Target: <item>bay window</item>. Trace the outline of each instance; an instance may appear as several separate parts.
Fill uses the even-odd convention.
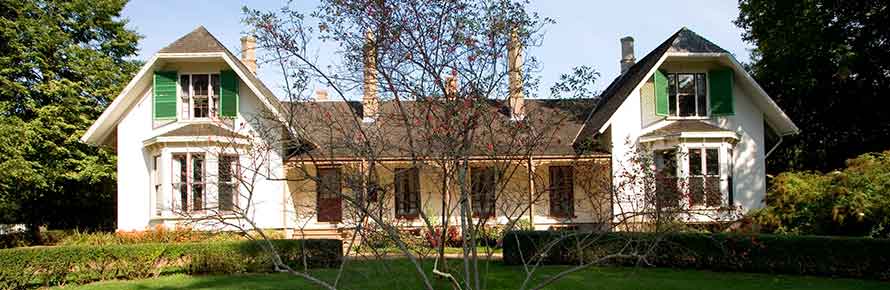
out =
[[[655,150],[654,155],[656,205],[661,208],[679,206],[683,205],[700,208],[704,207],[711,208],[725,206],[732,200],[733,181],[732,176],[732,148],[717,144],[709,145],[688,145],[673,149]]]
[[[233,155],[223,155],[225,156],[220,156],[218,164],[218,196],[217,198],[219,210],[224,211],[230,211],[234,210],[235,202],[237,199],[237,178],[239,170],[238,166],[238,157]]]
[[[720,189],[720,170],[719,161],[720,161],[718,148],[690,148],[688,161],[689,173],[688,185],[690,194],[689,197],[689,204],[693,206],[705,206],[714,207],[723,205],[723,195]]]
[[[655,188],[656,192],[655,197],[656,206],[659,208],[667,208],[679,206],[680,196],[677,162],[677,151],[674,149],[668,149],[666,150],[660,150],[656,151],[654,160],[655,164]]]
[[[164,204],[162,189],[162,185],[160,172],[161,160],[161,155],[155,155],[152,159],[151,176],[153,193],[155,197],[155,215],[161,215]]]
[[[205,178],[206,174],[205,169],[206,160],[203,153],[184,153],[182,154],[174,154],[172,160],[172,182],[175,201],[173,207],[176,210],[183,212],[202,211],[205,207]]]

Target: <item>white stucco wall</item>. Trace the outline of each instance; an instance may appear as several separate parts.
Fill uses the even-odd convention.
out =
[[[182,119],[175,122],[157,123],[152,119],[152,92],[150,84],[142,88],[140,101],[126,111],[117,126],[118,181],[117,218],[117,228],[124,231],[143,230],[159,224],[172,227],[183,223],[181,219],[171,214],[170,205],[173,198],[171,158],[173,154],[189,152],[206,154],[207,182],[215,182],[217,173],[217,155],[222,151],[233,151],[235,146],[215,146],[210,144],[181,142],[157,144],[146,146],[144,142],[178,125],[196,122]],[[251,170],[241,170],[247,172],[258,171],[257,181],[252,184],[253,202],[248,216],[261,228],[284,228],[286,223],[284,206],[285,182],[273,179],[284,177],[281,150],[276,148],[272,150],[240,150],[240,165],[251,166]],[[269,144],[277,141],[282,131],[277,123],[266,118],[265,106],[244,82],[240,80],[239,95],[239,114],[233,127],[241,134],[255,137],[253,144]],[[228,67],[223,63],[184,63],[166,63],[163,70],[175,70],[185,73],[214,73]],[[151,174],[153,160],[156,155],[162,155],[160,172],[164,213],[160,216],[155,213],[157,197],[154,192]],[[215,185],[208,185],[205,198],[209,204],[216,204]],[[259,130],[278,134],[265,139],[259,137]],[[242,185],[242,197],[238,202],[242,205],[248,203],[244,195],[249,191]]]
[[[743,212],[762,207],[765,194],[765,173],[763,113],[752,101],[752,88],[745,86],[741,76],[736,75],[733,89],[735,114],[731,116],[722,116],[699,120],[739,134],[740,139],[734,146],[733,166],[733,206],[740,207]],[[669,124],[674,121],[655,115],[653,86],[651,82],[640,84],[615,113],[609,123],[611,127],[613,182],[615,186],[628,184],[629,180],[621,177],[621,171],[631,167],[629,159],[633,156],[632,147],[643,148],[638,141],[640,136]],[[719,65],[717,62],[691,62],[669,57],[661,66],[668,71],[691,72],[705,72]],[[625,209],[634,208],[632,203],[622,202],[620,197],[613,205],[616,214]],[[684,140],[693,146],[699,141]]]
[[[151,154],[146,151],[142,142],[152,134],[152,111],[151,92],[150,88],[144,88],[141,99],[128,112],[121,120],[117,128],[117,190],[118,194],[117,201],[117,229],[122,230],[144,230],[149,223],[151,198],[149,194],[151,189],[150,176]]]

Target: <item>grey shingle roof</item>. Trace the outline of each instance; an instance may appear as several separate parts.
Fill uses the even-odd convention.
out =
[[[426,157],[448,148],[437,148],[451,143],[425,139],[423,131],[435,128],[435,125],[412,126],[413,135],[409,138],[404,119],[406,115],[412,118],[420,118],[422,122],[435,122],[425,118],[427,110],[436,110],[436,105],[417,101],[402,101],[402,107],[406,113],[402,114],[393,100],[381,103],[379,117],[375,123],[361,123],[362,107],[361,102],[323,101],[321,102],[306,102],[284,103],[290,110],[304,139],[308,139],[317,147],[312,151],[315,158],[333,157],[338,158],[363,157],[365,153],[357,153],[363,147],[354,141],[360,134],[357,126],[361,126],[366,133],[377,136],[370,139],[377,143],[374,155],[383,158],[409,157],[412,152]],[[585,117],[594,105],[595,99],[525,99],[526,124],[535,128],[543,136],[534,140],[548,140],[545,145],[535,146],[536,151],[530,153],[535,156],[564,156],[577,154],[571,142],[582,125]],[[491,122],[478,125],[480,130],[493,130],[488,133],[481,133],[477,139],[493,138],[495,145],[505,147],[494,149],[500,152],[514,152],[516,148],[509,148],[517,138],[510,135],[513,131],[509,127],[511,123],[507,108],[502,101],[491,100],[489,104],[493,118],[480,122]],[[487,156],[486,140],[480,140],[472,150],[479,150],[479,157]],[[415,144],[424,144],[413,149],[407,147],[410,139]],[[601,154],[605,152],[585,152],[585,154]]]
[[[601,95],[601,103],[590,114],[574,142],[579,145],[593,138],[597,132],[609,119],[626,99],[632,91],[654,67],[664,54],[668,52],[713,53],[727,53],[726,51],[685,27],[683,27],[613,81]]]
[[[696,120],[679,120],[646,134],[641,137],[663,137],[676,135],[685,132],[732,132],[732,131],[721,128],[711,124]]]
[[[195,53],[218,52],[224,52],[228,51],[205,27],[199,26],[191,32],[181,37],[172,43],[160,50],[159,53]]]

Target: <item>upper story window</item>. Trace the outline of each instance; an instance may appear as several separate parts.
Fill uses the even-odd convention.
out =
[[[183,119],[201,119],[215,117],[217,116],[216,108],[215,104],[218,104],[220,92],[220,79],[219,74],[181,74],[179,83],[180,89],[180,117]]]
[[[669,112],[669,116],[674,117],[708,117],[707,80],[706,73],[670,73],[666,75],[668,80]]]

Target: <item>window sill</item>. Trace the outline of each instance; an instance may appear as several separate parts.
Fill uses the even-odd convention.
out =
[[[569,219],[574,219],[578,218],[578,216],[573,214],[574,215],[549,215],[550,218],[555,219],[564,219],[562,220]]]
[[[396,215],[396,219],[409,221],[413,221],[418,219],[419,217],[419,215]]]
[[[206,210],[202,210],[200,211],[195,211],[184,214],[170,213],[166,213],[159,215],[154,214],[151,218],[153,220],[185,220],[206,219],[212,217],[220,217],[225,219],[229,219],[238,218],[238,215],[231,211],[226,211],[214,212]]]

